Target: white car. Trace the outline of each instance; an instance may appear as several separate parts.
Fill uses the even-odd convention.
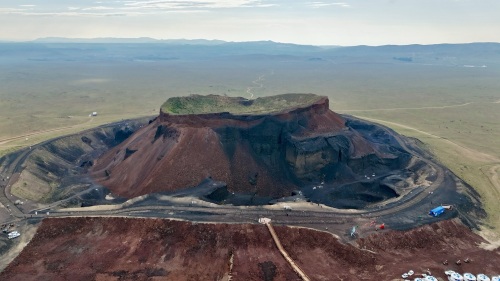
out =
[[[14,232],[10,232],[8,235],[8,239],[12,239],[16,238],[20,236],[20,233],[17,231],[13,231]]]

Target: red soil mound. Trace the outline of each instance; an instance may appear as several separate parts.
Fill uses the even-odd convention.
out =
[[[264,280],[266,275],[272,276],[270,280],[299,280],[294,272],[276,249],[266,227],[261,225],[195,224],[184,222],[152,219],[94,218],[73,218],[69,219],[45,219],[27,248],[0,275],[1,280],[118,280],[220,280],[230,271],[231,257],[234,265],[231,271],[234,280]]]
[[[194,224],[186,222],[150,219],[99,218],[45,219],[33,239],[23,251],[0,275],[1,280],[221,280],[231,271],[232,280],[298,280],[297,276],[278,251],[266,227],[261,225],[213,224]],[[360,248],[341,243],[331,234],[307,229],[291,228],[283,226],[274,228],[284,248],[305,273],[313,280],[399,280],[401,274],[411,269],[418,274],[429,270],[437,277],[444,278],[444,269],[452,269],[461,272],[483,273],[491,275],[500,273],[500,250],[488,251],[480,249],[476,245],[483,240],[457,221],[444,221],[405,232],[384,231],[357,241]],[[453,262],[467,257],[472,261],[458,266]],[[446,266],[441,263],[447,259],[451,265]]]

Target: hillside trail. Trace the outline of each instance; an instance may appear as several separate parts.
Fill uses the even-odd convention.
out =
[[[310,281],[310,279],[300,267],[296,264],[283,247],[273,227],[270,223],[266,223],[266,225],[278,249],[287,262],[288,262],[295,272],[300,276],[302,280],[306,281]]]
[[[492,193],[493,193],[495,198],[500,199],[500,163],[497,163],[491,164],[487,164],[479,167],[479,171],[488,179],[493,187]],[[483,227],[483,228],[479,234],[486,240],[490,243],[481,245],[482,248],[488,250],[494,250],[500,247],[500,234],[498,230],[496,232],[492,230]],[[489,166],[489,169],[485,172],[483,169]]]
[[[499,199],[500,197],[500,176],[499,178],[500,172],[500,164],[498,163],[494,163],[492,164],[486,164],[480,167],[479,168],[480,171],[488,178],[494,188]],[[489,167],[489,169],[485,172],[482,168]]]
[[[491,167],[489,171],[491,174],[492,175],[491,178],[493,180],[492,182],[499,191],[500,191],[500,181],[499,177],[500,171],[500,165],[496,165],[492,167]]]

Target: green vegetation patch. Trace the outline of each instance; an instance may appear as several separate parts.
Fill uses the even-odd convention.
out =
[[[179,115],[194,114],[203,114],[227,112],[238,115],[245,114],[264,114],[283,111],[295,108],[308,106],[320,100],[322,96],[311,94],[284,94],[275,96],[263,97],[249,100],[241,97],[233,97],[214,95],[193,95],[185,97],[177,97],[169,98],[161,107],[162,112]]]

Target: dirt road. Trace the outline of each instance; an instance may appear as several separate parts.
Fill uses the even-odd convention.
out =
[[[409,110],[430,109],[443,109],[448,108],[461,107],[469,105],[475,103],[473,102],[468,102],[466,103],[454,105],[437,106],[421,107],[407,107],[391,108],[387,108],[367,109],[357,109],[337,110],[342,113],[345,112],[360,112],[369,111],[367,112],[376,111],[384,111],[405,110]]]
[[[90,119],[83,123],[75,125],[61,127],[44,130],[38,131],[33,132],[8,138],[0,139],[0,145],[3,145],[14,141],[21,140],[26,138],[44,134],[52,132],[64,131],[65,130],[78,128],[92,122],[93,118],[89,117],[89,118]]]

